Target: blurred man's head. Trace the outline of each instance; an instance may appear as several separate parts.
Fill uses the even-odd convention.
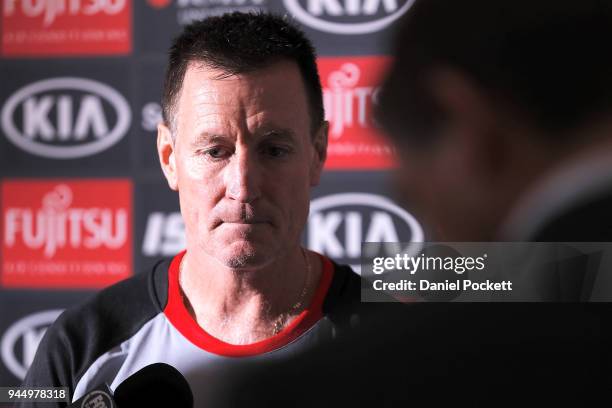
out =
[[[606,131],[596,127],[610,128],[612,109],[612,56],[609,46],[612,35],[612,14],[609,2],[597,1],[522,0],[507,2],[484,0],[418,0],[403,22],[396,41],[395,62],[381,94],[379,117],[390,135],[396,140],[403,166],[399,178],[406,202],[422,219],[439,233],[436,239],[457,240],[484,240],[493,238],[508,212],[522,193],[541,175],[577,152],[604,142]]]
[[[235,14],[202,20],[188,27],[172,46],[164,93],[163,107],[165,123],[158,127],[158,151],[163,170],[171,188],[179,192],[181,210],[185,225],[188,251],[202,253],[226,267],[234,269],[250,269],[262,267],[296,249],[308,215],[310,187],[318,183],[325,156],[327,126],[323,119],[321,88],[316,68],[313,48],[302,33],[282,18],[264,14]]]

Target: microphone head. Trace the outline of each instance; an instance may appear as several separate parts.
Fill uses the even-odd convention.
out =
[[[155,363],[145,367],[129,377],[116,388],[114,395],[115,402],[119,408],[127,408],[139,406],[148,407],[160,407],[164,406],[180,408],[193,408],[193,395],[190,387],[183,375],[176,368],[164,363]]]

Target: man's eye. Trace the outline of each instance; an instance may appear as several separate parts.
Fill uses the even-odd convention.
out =
[[[280,146],[266,146],[263,150],[266,155],[277,158],[281,158],[286,156],[291,152],[288,148]]]
[[[203,153],[213,159],[221,159],[229,157],[231,153],[227,148],[219,147],[215,147],[207,150]]]

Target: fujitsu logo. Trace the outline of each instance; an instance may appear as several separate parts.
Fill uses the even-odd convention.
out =
[[[121,248],[126,242],[128,234],[128,214],[126,209],[95,208],[71,208],[73,193],[70,187],[64,184],[59,184],[51,191],[44,195],[41,207],[35,211],[29,208],[8,208],[5,213],[5,245],[9,248],[13,247],[20,239],[29,249],[42,249],[45,257],[52,258],[58,250],[67,247],[93,249],[104,247],[111,249]]]
[[[126,5],[126,0],[27,0],[20,1],[14,0],[3,0],[4,17],[12,17],[17,11],[21,11],[25,16],[33,18],[43,16],[43,27],[51,26],[57,17],[66,15],[75,16],[82,15],[89,16],[101,13],[109,15],[115,15],[123,11]]]
[[[334,71],[328,76],[327,85],[323,92],[326,119],[330,121],[331,126],[330,131],[330,135],[332,139],[339,139],[343,134],[345,127],[349,128],[356,125],[364,128],[369,127],[368,121],[370,117],[369,112],[373,103],[375,103],[379,92],[379,87],[365,86],[356,86],[359,81],[361,74],[360,68],[356,64],[350,63],[344,63],[338,71]]]

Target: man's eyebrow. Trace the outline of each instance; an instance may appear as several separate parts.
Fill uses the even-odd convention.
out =
[[[260,141],[278,141],[291,142],[295,143],[297,139],[295,132],[290,129],[268,129],[258,132]],[[192,140],[191,144],[195,146],[225,142],[235,140],[230,137],[225,135],[205,132],[199,134]]]
[[[211,143],[215,143],[219,142],[226,141],[229,139],[228,137],[223,135],[204,132],[200,134],[195,137],[191,144],[194,145],[202,145]]]
[[[295,132],[290,129],[272,129],[261,132],[262,139],[269,140],[274,140],[290,142],[296,142],[297,138]]]

